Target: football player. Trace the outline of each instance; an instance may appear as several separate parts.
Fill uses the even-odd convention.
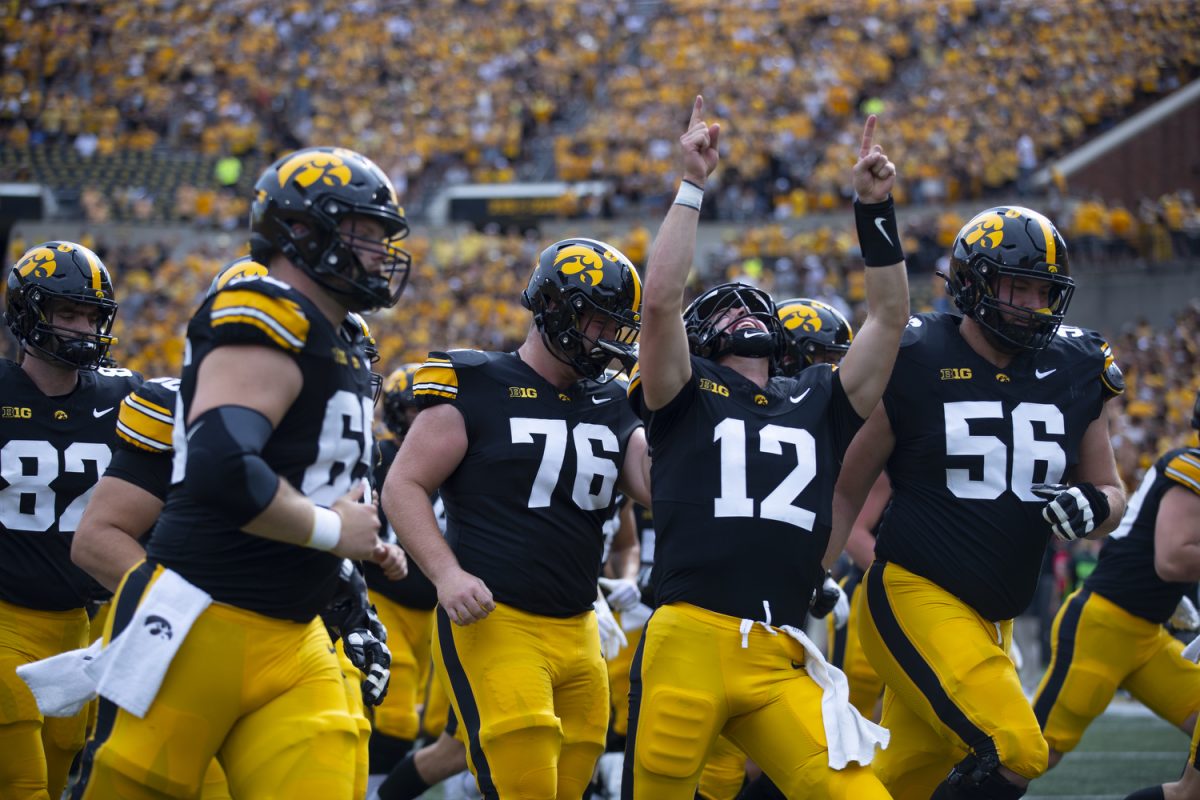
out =
[[[1147,471],[1138,490],[1131,496],[1125,517],[1103,545],[1096,568],[1059,609],[1052,631],[1052,658],[1034,699],[1034,710],[1050,748],[1049,759],[1051,768],[1077,745],[1089,723],[1106,708],[1118,688],[1123,688],[1162,718],[1192,734],[1200,708],[1200,666],[1180,657],[1183,645],[1165,629],[1181,602],[1193,603],[1200,570],[1200,447],[1183,447],[1165,452]],[[1196,397],[1192,425],[1200,430],[1200,394]]]
[[[365,491],[373,448],[370,364],[341,333],[347,313],[394,305],[406,282],[411,259],[397,244],[409,229],[391,183],[378,167],[360,154],[340,148],[307,148],[286,156],[268,167],[257,182],[251,214],[251,257],[268,268],[267,277],[231,281],[205,301],[190,322],[174,423],[174,485],[148,545],[146,561],[126,575],[114,600],[110,626],[114,637],[126,628],[140,599],[165,570],[171,570],[215,600],[198,616],[171,661],[160,689],[143,718],[102,699],[96,734],[85,750],[81,781],[74,794],[82,798],[194,796],[209,762],[219,752],[233,796],[299,795],[349,799],[354,792],[358,727],[349,710],[339,665],[319,614],[339,590],[342,558],[367,559],[380,552],[378,509]]]
[[[638,500],[646,500],[643,429],[606,369],[616,356],[631,362],[640,319],[642,286],[635,267],[614,247],[594,240],[574,237],[553,244],[541,253],[522,299],[534,318],[524,343],[512,354],[463,350],[431,354],[415,376],[414,395],[424,409],[409,429],[384,486],[383,505],[403,547],[435,584],[439,602],[434,637],[435,667],[450,692],[452,706],[468,740],[468,760],[484,797],[582,797],[604,745],[608,718],[608,681],[594,612],[605,521],[612,515],[617,489]],[[448,519],[445,539],[437,527],[428,497],[439,488]]]
[[[786,343],[775,305],[767,292],[742,284],[723,284],[703,293],[683,311],[682,299],[693,256],[703,184],[718,162],[719,126],[706,124],[702,99],[697,97],[681,143],[683,183],[654,243],[649,260],[640,360],[631,383],[631,399],[646,421],[652,459],[653,515],[657,534],[654,585],[658,607],[649,620],[631,670],[631,708],[623,797],[639,800],[692,799],[706,756],[720,733],[748,755],[788,797],[887,797],[867,765],[886,734],[860,718],[848,703],[831,701],[823,712],[823,680],[832,696],[835,676],[802,631],[812,597],[827,575],[822,562],[829,540],[830,506],[841,454],[883,391],[908,314],[907,282],[890,193],[896,170],[874,139],[876,117],[869,116],[853,175],[858,197],[855,207],[866,264],[870,315],[839,367],[809,367],[793,378],[775,374]],[[862,737],[854,747],[827,741],[828,732],[852,729]]]
[[[1074,289],[1064,240],[1047,217],[1024,207],[991,207],[975,216],[957,233],[946,283],[963,316],[939,313],[915,315],[909,323],[886,393],[846,454],[836,509],[856,509],[886,463],[893,494],[879,527],[874,560],[861,586],[867,610],[859,630],[862,647],[886,686],[882,722],[892,732],[891,744],[875,763],[876,772],[896,798],[1018,798],[1047,765],[1047,746],[1011,659],[1012,619],[1030,604],[1049,535],[1067,540],[1102,537],[1116,527],[1126,503],[1109,441],[1105,401],[1124,386],[1107,344],[1094,332],[1061,325]],[[838,517],[836,536],[846,535],[854,511]]]
[[[0,361],[0,385],[5,386],[0,427],[0,787],[13,798],[57,798],[62,794],[71,762],[83,744],[87,712],[68,718],[43,718],[28,687],[16,675],[16,667],[87,645],[89,630],[87,603],[108,596],[101,586],[70,562],[71,541],[90,493],[111,459],[117,404],[141,380],[130,371],[101,365],[115,340],[111,332],[117,308],[110,272],[94,252],[74,242],[50,241],[29,249],[8,272],[5,320],[20,346],[20,362]]]

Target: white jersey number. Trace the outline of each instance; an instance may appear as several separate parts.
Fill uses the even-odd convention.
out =
[[[815,522],[815,512],[793,505],[795,501],[816,475],[816,442],[808,430],[768,424],[759,433],[759,451],[774,455],[783,455],[785,443],[795,449],[797,464],[780,484],[761,501],[758,512],[759,518],[776,520],[811,531]],[[755,501],[748,495],[747,482],[746,426],[742,419],[726,418],[715,427],[713,441],[720,443],[720,496],[714,499],[714,517],[755,517]]]
[[[582,510],[598,510],[610,507],[619,469],[614,460],[596,455],[594,442],[603,453],[619,453],[619,442],[612,430],[606,426],[589,423],[579,423],[569,432],[575,450],[577,467],[572,486],[572,499]],[[567,448],[568,430],[566,421],[559,419],[525,418],[510,418],[511,440],[513,444],[535,444],[534,436],[544,437],[544,449],[528,500],[528,508],[544,508],[549,506],[552,494],[558,483]],[[598,475],[602,481],[594,493],[591,488]]]
[[[369,472],[370,456],[373,445],[371,426],[373,415],[373,404],[371,399],[346,390],[339,390],[332,395],[327,403],[319,439],[316,460],[305,470],[300,491],[318,505],[327,507],[351,489],[352,475],[356,464],[363,464],[362,473]]]
[[[47,441],[29,440],[10,440],[0,450],[0,476],[8,484],[0,493],[0,522],[6,529],[15,531],[42,532],[49,530],[55,522],[55,492],[49,485],[64,473],[85,473],[89,462],[94,463],[97,476],[102,476],[112,457],[108,445],[90,442],[74,442],[60,454],[56,447]],[[94,488],[94,483],[66,507],[58,521],[60,532],[74,532]]]
[[[1049,435],[1062,435],[1065,431],[1063,415],[1060,409],[1052,404],[1020,403],[1012,410],[1011,478],[1009,447],[999,436],[970,434],[969,424],[971,420],[1004,419],[1004,411],[1000,401],[962,401],[945,403],[944,411],[947,456],[969,456],[979,458],[978,478],[973,478],[970,469],[946,468],[947,488],[957,497],[964,499],[993,500],[1009,488],[1023,501],[1039,501],[1031,490],[1038,462],[1045,465],[1045,483],[1058,483],[1066,467],[1066,454],[1057,442],[1038,439],[1035,435],[1035,422]]]

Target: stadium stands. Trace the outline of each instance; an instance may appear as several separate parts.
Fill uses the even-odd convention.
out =
[[[723,3],[700,0],[648,2],[444,0],[395,7],[373,0],[333,7],[305,1],[273,6],[237,0],[139,5],[48,4],[43,14],[26,7],[3,16],[7,71],[0,85],[0,179],[33,179],[50,184],[76,202],[79,184],[97,187],[106,202],[84,204],[88,213],[118,219],[189,218],[219,224],[229,217],[204,211],[220,203],[216,159],[228,156],[245,162],[235,192],[280,150],[335,141],[369,154],[393,176],[412,209],[447,183],[602,177],[615,186],[604,213],[634,214],[663,200],[673,183],[669,141],[659,138],[680,126],[661,109],[678,107],[679,95],[701,90],[731,135],[712,210],[722,218],[792,217],[834,208],[846,194],[841,156],[863,112],[881,112],[891,147],[906,170],[908,201],[956,200],[1011,186],[1018,176],[1017,139],[1028,133],[1041,161],[1200,73],[1200,17],[1189,0],[1134,4],[1105,0],[1075,4],[960,0],[937,7],[880,0]]]

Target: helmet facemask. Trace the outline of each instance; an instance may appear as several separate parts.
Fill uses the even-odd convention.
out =
[[[977,252],[966,261],[971,287],[963,287],[976,295],[973,307],[968,313],[979,323],[994,346],[1005,352],[1038,351],[1049,345],[1063,320],[1074,291],[1074,280],[1065,275],[1054,275],[1039,271],[1021,269],[1000,265]],[[1050,293],[1045,308],[1033,309],[1012,302],[1012,282],[1021,278],[1050,284]],[[1007,298],[1002,285],[1002,277],[1009,277]]]
[[[540,294],[540,310],[534,308],[534,323],[541,332],[547,348],[557,359],[570,365],[584,378],[599,383],[608,383],[617,373],[606,374],[606,370],[613,360],[635,358],[635,345],[640,329],[640,320],[637,314],[628,309],[606,307],[581,291],[558,291],[556,287],[546,286]]]
[[[251,257],[266,265],[279,252],[334,296],[351,312],[394,306],[407,284],[412,257],[397,244],[408,234],[408,224],[390,180],[371,160],[350,150],[317,147],[304,149],[277,161],[256,182],[256,197],[251,210]],[[374,222],[380,228],[368,230],[360,222]]]
[[[990,344],[1003,352],[1037,351],[1049,345],[1063,320],[1073,294],[1074,282],[1070,275],[1067,246],[1051,221],[1040,213],[1021,206],[998,206],[979,213],[964,225],[955,238],[946,288],[962,313],[978,322]],[[1014,303],[1012,282],[1020,280],[1041,281],[1050,288],[1044,308],[1032,308]],[[1005,277],[1011,279],[1006,289],[1002,284]]]
[[[570,366],[583,378],[602,384],[611,381],[617,373],[605,373],[614,359],[619,360],[623,369],[630,370],[636,361],[635,344],[640,328],[641,282],[635,268],[623,254],[607,243],[585,238],[570,238],[553,244],[541,253],[528,285],[522,296],[522,304],[533,312],[533,321],[551,355]]]
[[[350,311],[360,311],[394,306],[407,286],[411,267],[411,255],[397,244],[408,234],[407,224],[380,219],[372,212],[346,211],[337,216],[328,213],[328,209],[346,206],[333,198],[321,202],[326,212],[309,211],[310,215],[319,219],[326,216],[319,228],[314,229],[309,220],[298,221],[289,227],[290,248],[286,245],[282,248],[285,255],[297,262],[322,287],[341,298]],[[364,235],[359,231],[361,219],[373,219],[384,224],[385,235],[382,239]],[[361,257],[365,252],[378,259],[379,270],[368,270]],[[349,219],[349,227],[340,225],[342,219]]]
[[[107,353],[117,339],[111,333],[117,309],[111,277],[96,255],[83,246],[68,242],[49,242],[30,249],[12,269],[8,278],[5,320],[23,349],[37,354],[40,358],[78,370],[93,370],[110,362]],[[97,310],[97,320],[91,330],[85,331],[53,323],[62,305],[76,306],[77,314]]]
[[[694,300],[683,313],[690,351],[697,356],[714,360],[728,354],[749,357],[769,357],[772,370],[776,369],[784,354],[785,338],[783,326],[777,316],[775,304],[767,293],[754,287],[738,283],[731,283],[715,287]],[[766,332],[756,327],[736,327],[748,317],[762,321]],[[739,307],[746,311],[740,316],[725,313]]]
[[[18,304],[24,307],[21,323],[33,322],[22,332],[17,334],[25,347],[47,359],[75,369],[94,370],[106,360],[109,349],[117,340],[111,333],[118,305],[114,300],[59,295],[35,286],[28,286]],[[55,301],[83,304],[99,308],[100,316],[95,331],[87,333],[52,324]]]

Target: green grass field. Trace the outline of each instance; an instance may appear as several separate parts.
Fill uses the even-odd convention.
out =
[[[1174,780],[1181,774],[1190,742],[1184,734],[1141,708],[1118,702],[1089,728],[1078,748],[1066,756],[1054,770],[1032,783],[1025,800],[1039,800],[1043,798],[1071,798],[1075,800],[1122,800],[1129,793],[1141,787]]]

